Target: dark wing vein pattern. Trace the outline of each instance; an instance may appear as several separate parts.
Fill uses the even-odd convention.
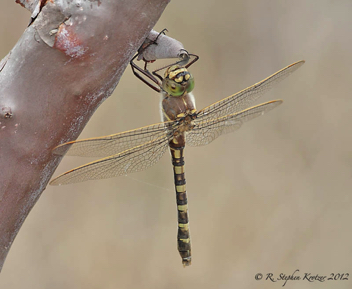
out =
[[[159,123],[124,132],[101,137],[85,139],[61,144],[54,149],[54,154],[63,155],[95,157],[105,157],[117,154],[124,151],[161,137],[166,135],[170,130],[174,122],[170,120],[170,122]]]
[[[278,83],[284,79],[297,69],[304,64],[304,61],[299,61],[284,68],[274,74],[263,80],[235,94],[217,102],[199,111],[197,115],[197,118],[205,120],[217,118],[234,113],[239,112],[248,107],[252,103],[256,100],[262,95],[271,89],[274,85]]]
[[[280,100],[274,100],[276,101],[271,101],[249,108],[237,113],[225,116],[215,119],[208,120],[196,119],[194,122],[194,127],[191,131],[186,134],[186,141],[187,145],[194,146],[200,146],[208,144],[214,140],[221,135],[234,131],[240,128],[243,123],[259,116],[271,110],[283,102]]]
[[[71,170],[57,177],[50,182],[51,185],[61,185],[86,181],[91,180],[110,178],[144,170],[158,162],[166,150],[170,138],[167,134],[163,136],[125,151],[121,153],[92,162]]]

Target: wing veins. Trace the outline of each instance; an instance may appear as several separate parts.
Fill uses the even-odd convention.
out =
[[[161,157],[164,153],[168,145],[168,142],[171,137],[166,135],[161,137],[114,155],[91,162],[75,168],[56,177],[49,183],[52,185],[56,185],[74,183],[80,182],[88,180],[108,178],[134,172],[140,171],[155,164]]]
[[[283,102],[280,100],[275,100],[267,102],[254,106],[233,114],[231,114],[214,119],[207,120],[203,120],[198,122],[194,121],[194,127],[191,131],[187,133],[186,138],[186,144],[193,146],[199,146],[208,144],[214,140],[221,135],[231,132],[240,128],[243,123],[261,115],[271,110]]]
[[[114,155],[152,140],[160,137],[169,133],[172,131],[172,127],[175,122],[171,121],[169,122],[159,123],[139,128],[124,132],[101,137],[84,139],[82,140],[68,142],[57,146],[54,150],[54,154],[63,155],[79,156],[104,157]]]
[[[280,82],[288,76],[302,65],[304,64],[304,61],[299,61],[288,66],[282,69],[261,81],[237,93],[219,101],[212,104],[199,111],[197,115],[199,119],[206,119],[219,117],[236,112],[239,112],[272,88],[276,84]],[[252,96],[252,98],[248,97]]]

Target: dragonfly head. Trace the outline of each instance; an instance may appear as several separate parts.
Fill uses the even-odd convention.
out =
[[[165,72],[164,78],[162,82],[162,88],[168,95],[173,96],[181,96],[192,91],[194,87],[194,79],[190,72],[185,68],[178,65],[174,65],[167,68]]]

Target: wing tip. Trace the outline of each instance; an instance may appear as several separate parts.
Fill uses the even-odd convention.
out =
[[[297,69],[302,66],[305,62],[305,60],[302,60],[295,62],[288,66],[289,67],[295,67],[295,69]]]

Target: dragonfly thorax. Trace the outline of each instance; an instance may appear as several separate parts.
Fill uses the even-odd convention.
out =
[[[196,110],[192,111],[187,111],[182,117],[181,114],[178,118],[178,122],[179,124],[178,131],[180,133],[182,133],[190,131],[194,128],[194,124],[193,121],[196,117]]]
[[[185,68],[178,65],[174,65],[167,68],[165,72],[164,78],[162,82],[162,87],[165,92],[170,96],[174,96],[176,97],[181,96],[192,91],[194,87],[194,79],[191,73]]]

